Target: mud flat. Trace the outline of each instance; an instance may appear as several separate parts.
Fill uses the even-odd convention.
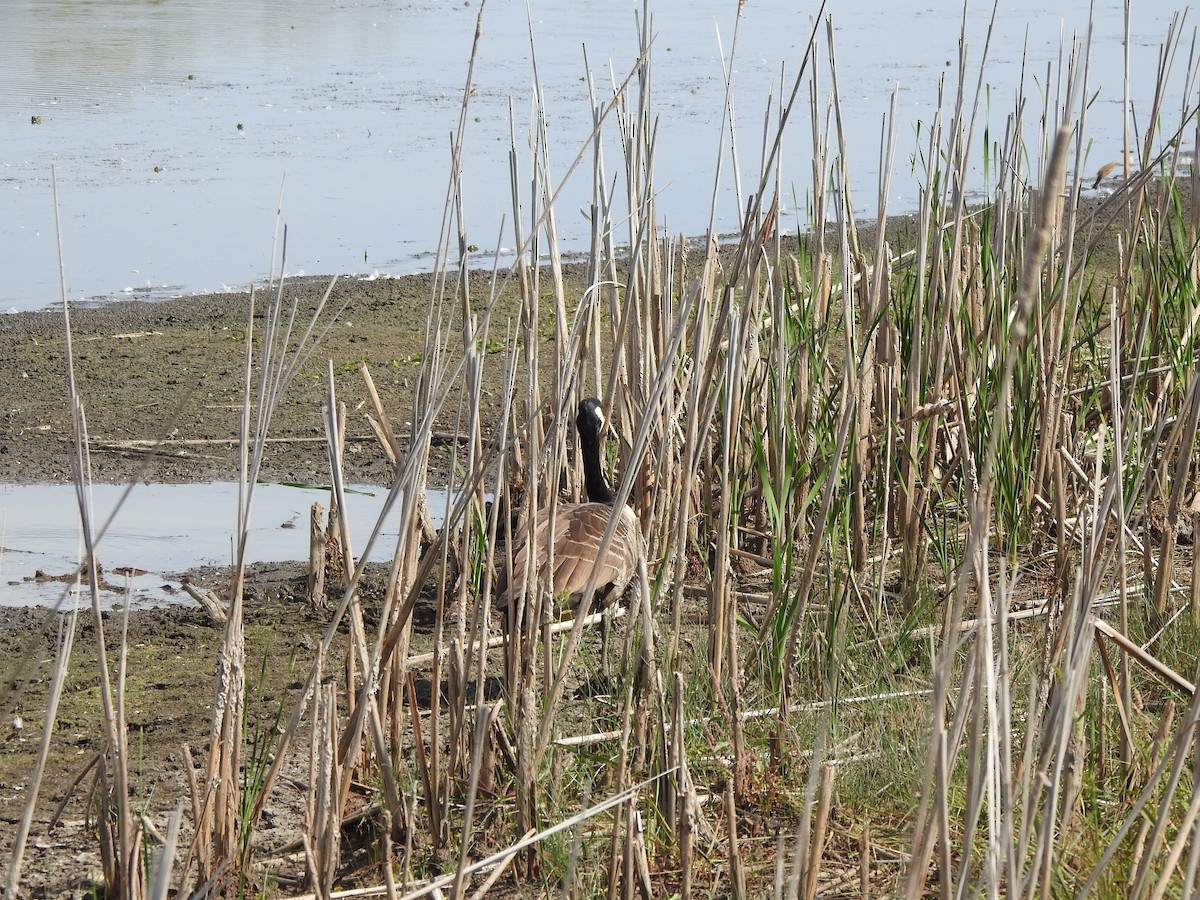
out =
[[[227,481],[235,478],[249,294],[196,295],[162,302],[127,301],[71,311],[78,388],[86,410],[91,446],[92,478],[97,481]],[[368,399],[357,367],[365,362],[402,435],[411,404],[411,385],[420,361],[430,283],[427,275],[396,279],[339,279],[329,304],[346,309],[284,397],[272,421],[262,477],[285,481],[328,482],[321,409],[326,390],[326,361],[332,359],[338,393],[349,409],[347,475],[359,483],[387,484],[392,471],[358,408]],[[0,482],[70,481],[69,447],[71,428],[66,397],[66,346],[61,312],[47,311],[0,316],[0,396],[4,397],[0,427]],[[328,280],[307,279],[286,286],[286,300],[297,297],[302,311],[310,311],[328,287]],[[258,296],[255,327],[262,329],[266,297]],[[476,288],[485,297],[486,281],[480,274]],[[487,390],[484,404],[496,402]]]

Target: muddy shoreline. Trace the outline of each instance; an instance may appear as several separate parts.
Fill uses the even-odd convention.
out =
[[[132,300],[70,311],[77,388],[87,419],[92,480],[105,483],[236,480],[249,293],[195,295],[156,303]],[[348,408],[346,473],[353,482],[389,484],[393,470],[362,414],[371,409],[359,366],[365,362],[397,431],[403,436],[412,402],[412,385],[419,366],[432,276],[421,275],[394,279],[337,279],[324,320],[336,309],[344,310],[289,387],[272,419],[261,477],[270,480],[327,483],[329,478],[322,410],[327,388],[327,364],[332,363],[338,397]],[[14,313],[0,318],[0,396],[4,397],[0,430],[0,482],[64,482],[72,479],[72,431],[68,400],[66,339],[62,311]],[[309,278],[285,284],[284,305],[296,301],[305,324],[330,281]],[[265,321],[266,297],[257,296],[253,340],[259,345]],[[492,391],[485,388],[483,418],[500,413]],[[486,296],[487,277],[481,273],[471,277],[476,298]],[[501,315],[515,315],[515,298],[503,299]]]

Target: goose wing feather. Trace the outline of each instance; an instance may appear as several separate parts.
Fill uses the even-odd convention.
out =
[[[639,524],[633,511],[627,507],[616,509],[603,503],[558,505],[554,518],[554,532],[551,538],[554,548],[554,572],[550,588],[556,600],[566,599],[568,606],[576,606],[582,599],[589,578],[597,563],[597,556],[611,515],[619,516],[616,530],[596,580],[596,595],[618,598],[634,576],[638,558],[642,551]],[[539,511],[533,535],[536,568],[534,572],[537,583],[546,583],[547,539],[550,526],[549,508]],[[522,541],[514,554],[513,581],[499,597],[498,606],[507,608],[510,596],[519,594],[524,581],[529,545]]]

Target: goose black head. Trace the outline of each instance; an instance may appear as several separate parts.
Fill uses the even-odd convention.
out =
[[[593,442],[598,445],[602,441],[606,424],[601,402],[595,398],[586,398],[579,403],[576,421],[576,425],[581,437],[588,442]]]
[[[601,461],[601,447],[604,442],[606,426],[606,421],[603,415],[600,401],[594,398],[587,398],[579,403],[576,421],[584,470],[585,490],[590,501],[612,505],[615,498],[606,478]]]

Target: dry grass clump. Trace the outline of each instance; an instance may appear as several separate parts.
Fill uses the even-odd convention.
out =
[[[381,404],[368,414],[384,449],[398,462],[388,504],[403,511],[397,545],[352,547],[341,527],[342,576],[327,587],[335,612],[295,701],[266,729],[248,725],[240,580],[233,581],[208,753],[188,767],[192,795],[153,842],[129,807],[120,667],[104,673],[107,732],[98,827],[110,896],[253,894],[336,896],[482,895],[495,886],[573,896],[923,894],[1176,896],[1196,891],[1200,862],[1195,639],[1200,615],[1190,537],[1197,496],[1193,460],[1200,414],[1196,174],[1178,176],[1190,108],[1173,124],[1159,104],[1114,193],[1087,200],[1088,43],[1071,43],[1034,127],[1017,99],[1001,142],[975,149],[981,93],[964,49],[956,85],[921,132],[928,177],[913,231],[893,250],[886,165],[870,235],[854,219],[840,131],[832,25],[825,23],[764,126],[763,150],[736,243],[690,242],[661,232],[656,204],[651,39],[644,28],[637,66],[605,95],[589,80],[597,130],[566,173],[550,171],[540,104],[529,154],[513,138],[511,236],[523,253],[482,298],[468,291],[469,240],[455,167],[405,447]],[[581,496],[571,417],[580,396],[602,396],[620,439],[618,503],[632,504],[647,540],[646,564],[615,630],[601,643],[587,604],[553,629],[533,590],[506,679],[492,589],[515,535],[540,507]],[[260,344],[247,340],[243,526],[273,404],[319,335],[324,313],[303,328],[277,303]],[[593,181],[589,291],[566,297],[555,230],[557,184],[589,159]],[[812,120],[811,229],[789,243],[780,232],[781,138],[791,118]],[[263,809],[285,778],[305,791],[303,838],[290,857],[263,859],[257,843]],[[432,421],[450,412],[458,423],[451,512],[436,529],[423,510]],[[345,421],[331,372],[326,410],[336,523],[344,508],[339,460]],[[391,565],[380,609],[364,619],[358,580],[375,557]],[[412,653],[412,613],[422,595],[435,603],[431,653]],[[988,161],[990,201],[968,207],[967,170],[979,155]],[[508,416],[496,424],[478,418],[483,383],[502,384]],[[498,320],[493,302],[505,281],[518,284],[523,306],[515,319]],[[80,479],[87,476],[84,405],[76,395]],[[1178,34],[1170,34],[1158,82],[1169,84]],[[892,112],[881,152],[894,159],[897,123]],[[18,887],[23,832],[10,868],[10,893]],[[618,178],[610,174],[610,131],[619,137]],[[1094,255],[1115,245],[1115,261],[1097,269]]]

